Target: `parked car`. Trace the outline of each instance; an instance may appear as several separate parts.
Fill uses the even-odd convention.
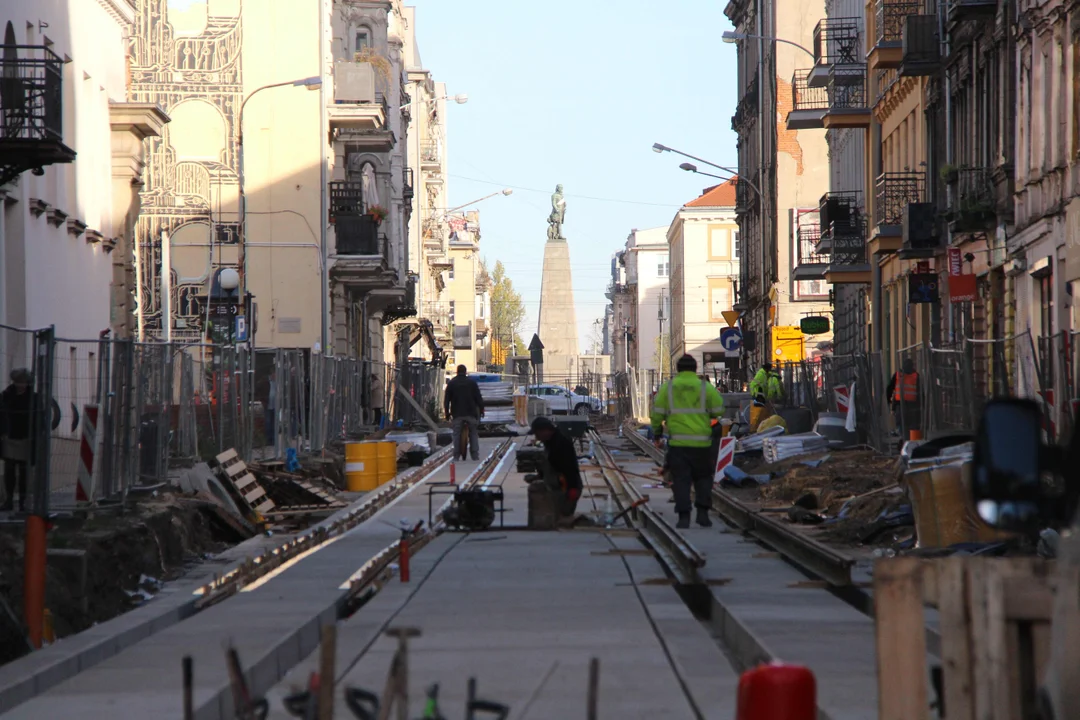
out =
[[[527,391],[529,396],[543,399],[547,401],[553,414],[575,414],[581,416],[586,416],[591,412],[602,412],[602,403],[600,399],[572,392],[565,387],[556,385],[545,384],[536,386],[530,386]]]

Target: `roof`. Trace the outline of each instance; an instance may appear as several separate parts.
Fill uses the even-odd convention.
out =
[[[737,178],[734,177],[720,184],[705,189],[702,195],[695,199],[685,204],[685,207],[716,207],[733,208],[736,204],[736,197],[735,182]]]

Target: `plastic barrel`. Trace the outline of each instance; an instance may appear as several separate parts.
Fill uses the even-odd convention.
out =
[[[745,672],[740,678],[737,701],[736,720],[816,720],[816,684],[812,672],[806,667],[776,663],[761,666]]]
[[[348,442],[345,448],[345,472],[347,489],[351,492],[364,492],[376,489],[378,485],[377,448],[378,444],[373,442]]]
[[[382,441],[377,443],[377,470],[378,484],[381,485],[394,478],[397,473],[397,443],[393,441]]]

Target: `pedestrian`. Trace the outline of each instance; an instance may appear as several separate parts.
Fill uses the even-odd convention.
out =
[[[479,461],[479,422],[484,414],[484,404],[478,383],[467,376],[467,369],[465,365],[458,365],[456,376],[447,383],[444,395],[444,414],[452,420],[455,457],[465,460],[465,449],[462,435],[464,430],[468,429],[469,448],[472,460]]]
[[[548,417],[538,417],[532,422],[531,431],[543,444],[548,465],[558,484],[559,499],[557,504],[562,524],[572,523],[583,488],[576,448],[573,441],[558,429]]]
[[[32,424],[31,419],[34,398],[34,394],[31,390],[32,376],[27,369],[15,369],[10,374],[11,383],[0,395],[0,453],[3,457],[5,500],[0,510],[13,511],[16,488],[19,495],[19,511],[24,513],[27,499],[27,479],[32,450],[31,435]]]
[[[384,405],[385,401],[383,384],[377,373],[372,372],[370,376],[371,385],[370,396],[370,405],[374,425],[381,428]]]
[[[909,439],[911,430],[919,430],[921,426],[921,412],[919,390],[919,376],[912,359],[908,358],[903,361],[901,369],[893,375],[886,389],[886,395],[892,407],[896,425],[896,429],[902,440]]]
[[[676,363],[677,376],[662,385],[658,392],[651,416],[651,423],[656,445],[660,445],[661,426],[666,422],[668,434],[668,461],[673,479],[676,511],[678,518],[677,529],[690,528],[690,513],[693,505],[697,508],[696,522],[704,528],[712,525],[709,515],[712,505],[712,490],[715,468],[712,458],[713,432],[710,420],[723,416],[724,400],[712,384],[697,377],[697,362],[691,355],[683,355]],[[694,497],[691,501],[691,487]]]

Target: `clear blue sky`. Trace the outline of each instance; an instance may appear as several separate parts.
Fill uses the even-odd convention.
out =
[[[593,320],[603,317],[611,254],[622,247],[631,229],[667,226],[680,206],[716,180],[678,170],[680,156],[650,151],[655,141],[728,166],[737,165],[736,138],[729,125],[737,99],[734,46],[721,42],[721,33],[731,25],[723,15],[724,0],[673,0],[664,4],[639,0],[549,0],[540,4],[518,0],[416,0],[418,46],[424,64],[436,81],[446,82],[449,94],[468,93],[469,103],[447,107],[450,205],[460,205],[508,185],[515,194],[479,203],[482,253],[491,265],[501,259],[525,301],[529,316],[523,333],[526,343],[536,328],[547,217],[555,184],[562,183],[567,197],[565,234],[570,243],[579,338],[586,350]]]

